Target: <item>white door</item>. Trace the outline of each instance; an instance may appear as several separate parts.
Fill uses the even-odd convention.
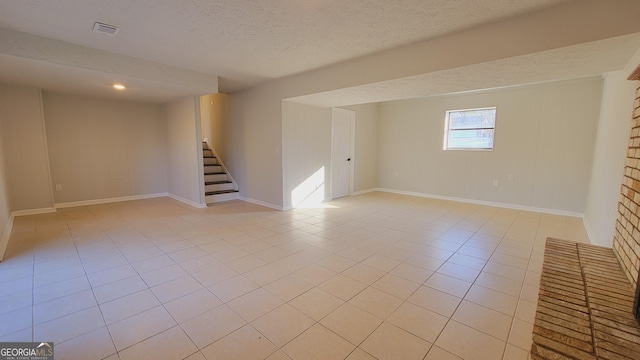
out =
[[[331,196],[333,199],[349,195],[352,188],[351,183],[353,167],[353,142],[355,127],[355,112],[341,109],[332,109],[332,165],[331,188]]]

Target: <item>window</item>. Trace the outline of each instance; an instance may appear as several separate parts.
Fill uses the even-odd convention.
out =
[[[495,128],[496,107],[488,108],[460,110],[447,111],[446,116],[445,129],[444,150],[462,150],[466,149],[473,150],[489,150],[493,149]]]

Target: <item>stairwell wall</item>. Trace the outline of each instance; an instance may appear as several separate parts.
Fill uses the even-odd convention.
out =
[[[227,138],[226,134],[228,125],[229,110],[228,101],[228,95],[223,93],[205,95],[200,97],[200,104],[202,131],[202,138],[209,138],[209,144],[221,158],[224,163],[228,153],[227,148]]]
[[[204,199],[203,182],[202,149],[200,127],[200,101],[198,97],[187,97],[165,104],[166,142],[168,189],[169,195],[179,200],[197,207],[205,207]]]
[[[260,87],[229,95],[229,101],[230,113],[229,126],[227,133],[229,137],[230,151],[223,160],[230,173],[236,181],[240,190],[240,197],[244,200],[277,209],[283,209],[283,186],[282,119],[282,89],[271,89],[271,85],[266,88]]]

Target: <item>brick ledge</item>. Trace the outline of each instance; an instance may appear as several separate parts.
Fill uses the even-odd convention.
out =
[[[535,360],[558,359],[638,359],[640,352],[640,326],[634,317],[632,311],[634,300],[633,288],[624,274],[612,250],[608,248],[556,239],[548,238],[545,247],[545,254],[535,321],[534,325],[531,358]]]

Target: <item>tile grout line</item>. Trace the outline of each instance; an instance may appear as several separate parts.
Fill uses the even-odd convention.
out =
[[[465,242],[458,245],[456,250],[451,252],[451,254],[444,260],[442,262],[422,283],[418,283],[418,288],[411,293],[408,297],[401,302],[399,306],[394,309],[395,312],[399,307],[408,302],[408,298],[412,296],[421,286],[427,286],[423,284],[435,275],[434,274],[441,270],[444,265],[448,263],[455,254],[461,254],[457,252],[464,246],[464,245],[468,243],[475,234],[479,234],[482,226],[478,226],[474,231],[472,235],[467,238]],[[505,240],[509,230],[506,230],[505,234],[500,238],[500,242],[494,248],[489,256],[489,259],[485,260],[482,268],[478,270],[478,274],[471,283],[471,286],[475,285],[478,278],[483,272],[486,268],[492,256],[497,253],[500,245]],[[35,328],[34,324],[35,320],[35,265],[35,252],[34,250],[32,267],[34,270],[34,274],[32,277],[32,308],[32,316],[34,317],[32,320],[32,338],[35,333]],[[406,227],[402,226],[402,222],[397,222],[396,225],[389,223],[389,227],[384,228],[388,230],[391,234],[397,231],[405,232],[407,234],[412,234]],[[447,211],[438,211],[439,215],[438,219],[442,219],[448,217],[452,213],[456,212],[456,210],[464,206],[459,206],[454,208],[450,207],[446,207]],[[339,250],[335,250],[335,247],[324,247],[319,245],[321,244],[315,245],[310,245],[318,249],[330,252],[333,257],[335,255],[342,256],[337,254],[346,249]],[[391,216],[395,216],[397,218],[402,215],[403,212],[406,213],[406,210],[401,211],[397,211],[397,208],[394,208],[394,211],[389,212],[385,211],[378,211],[377,213],[383,214],[387,217]],[[402,264],[409,264],[404,260],[399,260],[395,257],[389,257],[400,262],[392,268],[388,270],[384,270],[384,276],[390,275],[393,270]],[[361,260],[353,265],[351,266],[362,263],[371,256],[376,255],[384,256],[384,248],[382,247],[377,249],[375,253],[366,258]],[[324,239],[323,244],[331,240],[331,236],[323,235],[319,235],[321,232],[314,232],[310,233],[313,236],[320,236]],[[443,234],[450,230],[455,229],[456,225],[452,225],[448,224],[448,230],[443,232],[435,239],[430,241],[434,241],[439,240],[446,241],[448,240],[439,239]],[[394,239],[392,243],[384,245],[387,247],[392,247],[396,248],[400,250],[404,250],[404,249],[394,246],[403,240]],[[373,288],[375,281],[370,284],[365,284],[367,285],[363,290],[359,292],[354,295],[349,300],[345,301],[343,299],[343,303],[347,302],[351,299],[359,294],[369,288]],[[132,263],[124,254],[122,248],[116,246],[120,252],[120,253],[126,260],[128,265],[131,267]],[[467,214],[463,220],[458,220],[457,224],[462,224],[464,221],[464,219],[468,219],[472,216],[473,212],[469,212],[465,211],[464,213]],[[207,289],[210,294],[211,290],[206,287],[198,280],[194,278],[192,274],[187,271],[187,274],[195,281],[206,289]],[[484,224],[490,222],[492,217],[495,216],[495,212],[493,216],[487,217],[483,216]],[[172,257],[172,261],[182,269],[185,270],[183,262],[177,263]],[[312,264],[316,264],[319,266],[324,266],[318,263],[322,260],[314,260],[309,264],[305,265],[305,267]],[[101,312],[102,317],[106,325],[106,319],[103,317],[105,316],[100,305],[101,304],[97,304]],[[84,263],[82,263],[85,277],[88,278],[87,270]],[[93,285],[90,282],[90,287],[92,290],[94,298],[97,300]],[[298,254],[301,250],[291,253],[282,259]],[[470,287],[461,298],[461,302],[465,300],[465,296],[469,293]],[[354,245],[350,245],[345,249],[352,248],[363,249],[365,248],[359,248]],[[133,268],[135,272],[139,277],[142,274],[135,268]],[[532,243],[533,248],[531,251],[535,250],[535,237]],[[532,260],[532,252],[530,252],[529,259],[529,265]],[[513,322],[515,318],[515,315],[511,317],[511,326],[513,326]],[[113,235],[107,233],[107,235],[113,242]],[[163,302],[159,301],[160,304],[168,311],[168,310]],[[510,227],[511,228],[513,226],[514,220],[517,217],[513,217]],[[344,232],[345,236],[353,232],[358,231],[356,230],[349,232]],[[162,253],[168,256],[173,252],[168,253],[163,250]],[[79,256],[77,245],[74,241],[74,245],[76,248],[76,252]],[[242,272],[238,271],[239,275],[243,276],[247,272]],[[391,315],[390,315],[385,318],[381,324],[388,320]],[[151,289],[146,281],[143,280],[149,290]],[[320,286],[313,284],[312,290]],[[349,268],[347,268],[336,274],[341,274]],[[153,295],[158,301],[159,299],[152,290]],[[437,340],[437,338],[430,347],[429,352]],[[531,266],[527,266],[525,273],[529,271],[530,267]],[[539,225],[535,232],[540,233]],[[69,224],[65,220],[65,224],[69,229]],[[447,323],[449,323],[452,317],[448,317]],[[286,276],[292,275],[296,271],[289,273]],[[411,204],[417,204],[417,201],[412,201]],[[259,288],[263,288],[267,284],[259,286]],[[538,217],[538,224],[540,224],[540,219],[542,218]],[[252,251],[247,256],[255,254]],[[459,303],[454,312],[459,308],[460,304]],[[315,321],[314,324],[319,324],[320,321]],[[147,235],[143,234],[145,238],[149,239]],[[180,296],[182,297],[187,296],[191,293]],[[106,226],[102,221],[101,223],[102,226]],[[212,256],[208,252],[206,256]],[[524,280],[523,280],[521,286],[524,286]],[[267,265],[273,263],[273,261],[266,264]],[[194,244],[193,243],[194,247],[200,247]],[[358,217],[358,219],[362,219],[364,217]],[[334,229],[335,226],[332,226],[331,230]],[[228,303],[223,301],[223,305]],[[508,345],[508,340],[504,342]],[[193,354],[201,351],[200,349]],[[431,223],[436,222],[433,219]],[[188,238],[182,238],[188,241]],[[290,300],[284,303],[288,303],[292,300]],[[237,247],[237,243],[233,245]],[[273,282],[278,280],[278,279],[271,281]],[[368,214],[367,217],[371,215],[372,214]],[[268,292],[270,290],[264,289]],[[411,334],[413,332],[407,331]],[[357,345],[356,348],[360,346],[361,345]],[[176,319],[171,315],[174,320]],[[364,342],[368,337],[363,340]],[[193,223],[192,226],[196,226]],[[469,227],[465,227],[466,230]],[[227,266],[227,263],[223,263]],[[458,266],[464,266],[463,264]],[[444,274],[443,272],[438,274]],[[177,322],[176,320],[177,325],[180,326]],[[317,214],[313,216],[318,216]],[[330,221],[330,219],[325,221]],[[353,219],[349,221],[354,221]],[[273,226],[278,226],[277,224]],[[412,281],[411,279],[407,281]],[[392,296],[396,295],[390,294]],[[239,316],[241,315],[235,313]],[[250,322],[246,324],[251,324]],[[339,334],[338,336],[342,338]],[[258,231],[257,229],[254,231]],[[311,289],[307,290],[307,291],[311,290]],[[386,291],[382,291],[386,293]],[[336,275],[332,276],[335,277]],[[379,325],[376,329],[380,326]],[[522,294],[522,288],[521,291]],[[113,337],[112,340],[113,343]]]
[[[76,242],[72,235],[71,237],[75,248],[82,267],[92,292],[94,299],[96,303],[96,306],[100,312],[106,329],[109,334],[113,347],[116,352],[114,353],[120,358],[117,347],[116,347],[111,330],[108,326],[107,322],[101,307],[95,294],[94,288],[90,281],[89,282],[89,277],[85,266],[81,256]],[[112,356],[114,354],[111,354],[106,357]],[[68,222],[64,221],[67,225],[68,227]],[[71,234],[71,229],[69,229],[69,233]],[[106,233],[105,231],[105,235],[110,238]],[[84,335],[85,334],[81,334],[77,337]],[[66,341],[72,340],[71,338]],[[92,331],[86,332],[88,333]]]

